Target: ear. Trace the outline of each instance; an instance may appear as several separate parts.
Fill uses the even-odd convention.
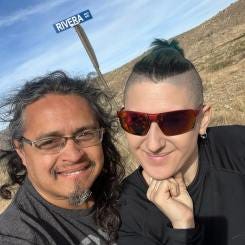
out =
[[[209,105],[205,105],[202,110],[202,116],[200,124],[199,134],[202,135],[206,133],[206,130],[209,124],[211,117],[212,113],[211,106]]]
[[[23,148],[23,146],[21,142],[17,140],[14,140],[13,143],[15,149],[19,157],[21,158],[22,162],[23,165],[26,166],[26,159],[25,152]]]

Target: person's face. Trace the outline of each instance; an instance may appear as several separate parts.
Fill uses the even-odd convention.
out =
[[[80,188],[82,190],[89,189],[102,170],[104,161],[104,157],[101,142],[97,145],[85,148],[80,148],[73,140],[69,139],[66,143],[65,147],[58,153],[54,153],[50,154],[44,153],[35,147],[25,143],[17,151],[23,163],[26,167],[28,176],[34,187],[44,199],[55,205],[66,208],[70,208],[68,198],[74,191]],[[87,100],[79,96],[73,95],[61,95],[49,94],[28,106],[23,113],[24,129],[23,137],[34,141],[41,138],[54,135],[65,136],[70,136],[81,129],[92,128],[99,128],[99,125]]]
[[[198,151],[197,140],[199,132],[201,134],[206,133],[206,128],[208,124],[210,113],[209,107],[205,106],[198,116],[195,126],[192,130],[185,133],[173,136],[165,136],[156,122],[152,122],[148,133],[144,136],[139,136],[128,133],[126,135],[130,149],[137,161],[143,168],[143,172],[144,176],[149,176],[159,180],[166,179],[172,177],[180,171],[182,172],[187,183],[193,180],[197,169]],[[193,78],[190,72],[171,77],[157,83],[153,82],[147,78],[145,78],[139,82],[137,81],[128,87],[127,93],[125,99],[125,110],[149,113],[159,113],[187,109],[197,109],[198,106],[194,102],[189,83],[187,81]]]

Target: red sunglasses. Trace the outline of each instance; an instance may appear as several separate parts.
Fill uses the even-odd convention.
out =
[[[151,122],[156,122],[164,134],[168,136],[172,136],[185,133],[193,129],[195,125],[197,116],[202,109],[195,109],[197,110],[190,109],[173,111],[161,113],[154,114],[150,114],[141,112],[129,111],[125,111],[123,107],[121,110],[116,113],[119,118],[120,122],[122,128],[127,132],[134,135],[143,136],[147,134],[150,128]]]

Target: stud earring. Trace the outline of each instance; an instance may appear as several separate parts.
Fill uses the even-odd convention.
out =
[[[205,131],[205,133],[200,135],[200,136],[203,140],[207,139],[207,133]]]

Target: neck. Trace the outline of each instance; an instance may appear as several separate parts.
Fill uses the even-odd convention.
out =
[[[93,207],[95,203],[94,198],[92,196],[87,199],[87,200],[80,204],[74,204],[70,203],[70,202],[69,198],[65,197],[64,198],[60,198],[49,200],[49,198],[47,198],[39,193],[42,197],[43,198],[47,201],[53,205],[54,205],[60,208],[69,209],[75,210],[86,209]]]
[[[196,149],[193,159],[190,159],[191,164],[189,166],[187,163],[186,167],[185,167],[180,171],[183,173],[184,181],[187,187],[188,186],[194,181],[194,180],[197,174],[198,168],[198,149]]]
[[[188,186],[189,186],[194,180],[198,170],[198,158],[190,167],[186,172],[185,171],[183,175],[184,177],[184,181],[187,187]]]

